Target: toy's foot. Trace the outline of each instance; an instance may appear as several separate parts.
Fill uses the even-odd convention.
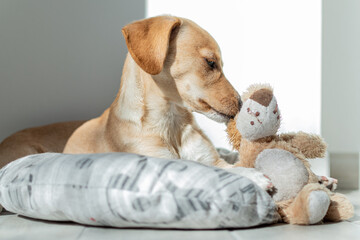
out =
[[[261,188],[266,191],[270,194],[274,193],[276,190],[269,177],[258,171],[252,168],[236,167],[237,168],[233,168],[225,169],[228,171],[248,178],[254,182]]]
[[[329,190],[334,191],[337,187],[338,180],[334,178],[323,176],[318,176],[319,183],[325,185]]]
[[[325,220],[328,221],[336,222],[349,219],[353,217],[354,213],[354,207],[350,201],[349,201],[345,195],[338,193],[334,193],[330,195],[331,202],[329,208],[325,217]]]
[[[328,194],[325,192],[321,190],[316,190],[318,191],[313,191],[309,194],[308,201],[308,206],[309,224],[315,224],[319,222],[323,219],[327,212],[330,204],[330,200]]]

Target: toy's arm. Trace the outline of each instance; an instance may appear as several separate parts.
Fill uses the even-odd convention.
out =
[[[238,151],[240,149],[241,141],[242,137],[240,133],[236,127],[236,122],[234,119],[230,119],[227,125],[227,129],[226,129],[230,142],[233,147],[233,149]]]
[[[324,157],[326,152],[327,146],[323,139],[319,136],[315,134],[310,134],[302,132],[297,132],[299,133],[295,133],[281,134],[279,137],[280,139],[289,143],[294,147],[298,149],[303,153],[306,158],[322,158]]]

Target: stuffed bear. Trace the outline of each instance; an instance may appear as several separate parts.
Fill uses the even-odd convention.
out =
[[[312,172],[307,158],[323,158],[326,151],[326,145],[320,136],[308,134],[302,132],[276,135],[280,126],[281,116],[273,90],[269,85],[263,84],[251,85],[246,92],[242,95],[243,105],[241,110],[234,119],[229,121],[227,128],[227,132],[234,149],[239,152],[239,161],[234,164],[239,167],[255,168],[269,177],[276,188],[273,198],[277,204],[279,213],[283,222],[304,225],[317,223],[323,220],[332,221],[339,221],[351,218],[354,212],[352,204],[344,195],[330,191],[335,189],[337,181],[331,178],[319,177]]]

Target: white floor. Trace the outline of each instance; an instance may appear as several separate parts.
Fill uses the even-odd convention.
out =
[[[164,239],[179,240],[189,239],[194,240],[201,239],[212,240],[218,239],[222,240],[263,239],[269,240],[276,239],[306,240],[317,239],[324,239],[328,240],[335,239],[344,240],[349,239],[353,240],[360,239],[360,191],[349,191],[344,193],[351,199],[355,206],[355,211],[356,215],[348,221],[337,223],[329,223],[310,226],[299,226],[283,224],[279,224],[249,229],[229,230],[186,231],[182,230],[165,230],[143,229],[118,229],[110,228],[90,227],[72,223],[61,223],[35,220],[23,217],[7,212],[0,213],[0,240],[50,240],[55,239],[68,240],[110,240],[114,239],[118,240],[122,240],[126,239],[135,240],[149,239],[154,240],[160,240]]]

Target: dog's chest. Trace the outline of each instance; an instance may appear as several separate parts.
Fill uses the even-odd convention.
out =
[[[156,129],[152,129],[152,132],[155,133],[151,142],[148,142],[149,145],[155,145],[154,147],[158,149],[159,149],[159,154],[162,155],[166,155],[172,158],[180,158],[179,151],[180,146],[181,148],[181,142],[182,130],[179,126],[179,125],[173,122],[172,123],[166,122],[159,122],[159,124]]]
[[[133,147],[135,147],[134,152],[141,154],[145,154],[146,155],[155,157],[172,159],[176,159],[180,158],[179,152],[179,148],[177,143],[174,139],[170,139],[166,136],[162,135],[152,135],[154,134],[148,135],[146,131],[144,131],[142,135],[139,139],[138,137],[137,144]]]

